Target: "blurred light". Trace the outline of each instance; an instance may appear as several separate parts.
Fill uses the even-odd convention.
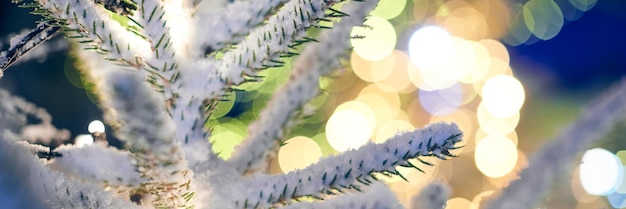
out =
[[[471,66],[467,66],[471,69],[468,74],[460,78],[459,81],[468,84],[472,84],[483,80],[489,71],[491,58],[490,57],[490,53],[486,47],[478,42],[468,41],[472,47],[473,51],[472,53],[474,58],[474,61]]]
[[[622,175],[621,178],[622,179],[621,182],[617,188],[617,190],[615,190],[619,193],[626,194],[626,175]],[[626,150],[620,150],[615,154],[619,159],[622,164],[623,169],[626,169],[624,163],[626,163]]]
[[[473,205],[469,200],[463,198],[457,197],[458,198],[453,198],[447,201],[446,204],[446,209],[478,209],[477,206]]]
[[[411,83],[407,69],[410,57],[404,52],[398,50],[394,50],[391,55],[393,58],[394,63],[380,63],[385,65],[380,68],[391,67],[390,72],[387,76],[377,81],[375,84],[381,86],[381,88],[389,92],[398,93],[409,93],[414,91],[415,87]],[[372,65],[373,68],[376,65]]]
[[[481,45],[487,50],[491,58],[493,58],[501,60],[508,65],[510,61],[510,59],[508,51],[504,45],[503,45],[498,41],[491,39],[487,39],[477,42]]]
[[[612,193],[607,196],[607,198],[609,202],[613,208],[625,208],[626,206],[626,194],[618,193]]]
[[[454,167],[452,163],[452,161],[443,161],[439,162],[436,162],[438,163],[434,166],[437,168],[438,173],[437,178],[440,179],[444,179],[448,181],[451,180],[452,177],[454,173]],[[455,154],[455,155],[459,153],[456,149],[455,151],[451,153]]]
[[[365,117],[366,117],[368,124],[373,130],[377,123],[375,114],[369,105],[363,103],[363,102],[356,100],[354,100],[352,101],[345,102],[338,106],[337,106],[333,112],[338,112],[344,110],[350,110],[358,112]]]
[[[603,199],[596,199],[595,201],[587,203],[578,203],[575,209],[607,209],[611,207],[607,201]]]
[[[421,103],[425,110],[433,115],[438,116],[442,116],[450,114],[456,111],[460,105],[463,97],[461,88],[459,84],[455,82],[455,84],[447,88],[438,90],[430,91],[419,90],[419,98]]]
[[[430,8],[430,0],[414,0],[413,15],[415,21],[420,22],[425,18],[428,13],[428,9]]]
[[[88,131],[89,133],[93,133],[97,132],[100,133],[104,133],[105,131],[105,127],[103,123],[99,120],[94,120],[90,122],[88,126]]]
[[[523,104],[525,97],[524,89],[521,83],[515,77],[504,75],[500,75],[488,79],[482,88],[483,103],[488,112],[492,114],[493,116],[503,118],[511,116],[519,112]]]
[[[400,97],[397,93],[392,91],[388,91],[389,88],[385,88],[385,85],[383,85],[371,84],[361,89],[360,93],[359,91],[359,96],[369,94],[374,94],[383,97],[386,102],[391,106],[395,107],[399,107],[401,106],[401,102]],[[396,112],[394,112],[395,116]]]
[[[364,38],[350,39],[355,52],[364,59],[372,61],[380,60],[391,54],[396,45],[396,33],[393,25],[381,17],[371,16],[363,24],[369,27],[355,27],[352,29],[351,36],[364,36]]]
[[[227,159],[231,157],[232,153],[237,145],[244,140],[245,136],[239,133],[231,131],[222,131],[217,133],[212,133],[209,139],[212,143],[213,148],[216,153],[220,153],[217,155],[223,159]]]
[[[491,134],[489,134],[488,134],[481,128],[480,128],[476,131],[475,138],[477,141],[475,142],[476,144],[481,140],[486,137]],[[518,137],[516,132],[514,130],[506,135],[504,135],[507,139],[511,140],[516,146],[517,148],[518,142]],[[500,134],[492,134],[493,135],[498,135],[503,136]]]
[[[307,137],[301,136],[297,136],[287,140],[285,145],[281,146],[278,155],[278,159],[280,167],[284,173],[287,173],[294,170],[298,169],[302,169],[318,161],[322,156],[322,152],[318,144],[311,139]]]
[[[347,109],[342,110],[337,110],[332,114],[327,123],[325,132],[327,137],[328,142],[336,151],[342,152],[351,149],[355,149],[367,143],[373,131],[368,118],[358,111]]]
[[[486,196],[487,197],[488,197],[494,193],[494,191],[490,190],[486,191],[484,191],[475,196],[472,200],[472,204],[474,205],[478,208],[480,208],[480,204]]]
[[[374,136],[373,141],[376,143],[382,143],[384,142],[388,139],[400,133],[406,132],[415,129],[413,125],[406,121],[400,120],[390,120],[379,126],[381,127],[376,131],[375,138]]]
[[[566,0],[559,0],[555,1],[559,6],[563,14],[565,20],[569,22],[578,20],[585,12],[580,10],[573,5],[573,4]]]
[[[622,165],[626,165],[625,162],[626,164],[626,150],[621,150],[617,152],[616,153],[615,155],[619,158],[622,163]]]
[[[470,4],[464,1],[453,0],[447,2],[439,8],[436,15],[437,15],[436,21],[445,28],[448,32],[454,36],[470,40],[478,40],[486,38],[488,33],[488,27],[484,15],[477,10]]]
[[[585,191],[581,183],[580,178],[580,166],[576,166],[576,167],[573,171],[573,173],[571,181],[571,187],[572,193],[575,198],[578,202],[585,203],[593,202],[599,198],[599,196],[593,195],[590,194]]]
[[[488,177],[486,178],[489,183],[497,188],[502,188],[506,187],[514,180],[519,179],[519,174],[523,168],[524,169],[528,167],[528,160],[525,153],[520,150],[517,150],[517,161],[512,171],[503,176],[497,177]]]
[[[478,122],[482,130],[483,130],[489,135],[506,135],[514,131],[519,121],[520,117],[519,111],[509,117],[500,118],[502,117],[497,117],[490,113],[485,106],[482,101],[478,106],[477,110],[477,114]]]
[[[411,100],[406,108],[406,113],[408,117],[410,123],[415,127],[422,127],[429,123],[430,119],[430,115],[427,111],[423,109],[422,105],[420,103],[419,98],[416,97]]]
[[[88,145],[90,145],[94,143],[94,141],[93,137],[89,134],[79,134],[81,135],[77,135],[75,139],[75,145],[78,147],[82,147]]]
[[[490,135],[483,139],[478,141],[475,151],[475,162],[478,168],[484,175],[495,178],[504,176],[512,171],[516,164],[518,159],[518,152],[515,144],[505,137],[496,135]]]
[[[528,41],[532,33],[531,32],[526,25],[523,15],[523,11],[526,7],[519,3],[512,3],[511,8],[511,12],[512,18],[510,24],[509,34],[502,40],[509,45],[516,46],[522,44]]]
[[[325,90],[329,92],[341,92],[349,89],[353,87],[353,85],[356,81],[358,77],[353,74],[353,71],[344,70],[340,70],[333,74],[333,78],[329,77],[320,77],[320,88]],[[288,77],[290,76],[286,76],[284,77]],[[285,73],[288,74],[290,73]]]
[[[581,160],[580,169],[580,180],[585,191],[590,194],[599,195],[607,195],[615,191],[619,185],[623,174],[623,168],[622,164],[618,158],[610,152],[604,149],[599,148],[595,148],[585,152]]]
[[[375,126],[372,126],[373,128],[393,119],[398,112],[393,112],[395,109],[388,102],[384,100],[384,98],[376,94],[361,94],[353,101],[357,101],[368,106],[374,116]]]
[[[487,24],[488,32],[488,38],[497,39],[501,39],[509,29],[511,20],[510,15],[511,17],[509,5],[512,2],[504,1],[482,0],[478,0],[476,1],[472,1],[472,5],[479,11],[482,13],[485,18]]]
[[[488,60],[489,63],[487,72],[483,76],[479,82],[476,82],[472,84],[475,90],[482,96],[482,89],[484,85],[487,81],[493,77],[501,75],[506,75],[513,76],[512,70],[508,64],[503,61],[499,59],[495,59],[490,57]]]
[[[563,15],[558,5],[554,1],[550,0],[531,0],[526,2],[523,9],[523,19],[526,24],[527,28],[531,31],[533,35],[542,40],[548,40],[556,36],[560,31],[564,23]]]
[[[406,4],[406,0],[381,0],[378,4],[376,8],[369,14],[372,16],[376,16],[381,17],[385,19],[392,19],[399,15],[404,9]]]
[[[211,111],[211,116],[210,114],[211,119],[215,119],[220,118],[224,116],[228,113],[229,113],[232,108],[234,105],[236,98],[237,91],[232,91],[226,96],[225,100],[219,101],[213,111]]]
[[[361,80],[371,82],[377,82],[388,77],[393,70],[395,63],[393,53],[391,53],[383,59],[375,61],[369,61],[360,57],[354,50],[351,54],[351,66],[354,72]]]
[[[597,2],[597,0],[569,0],[569,1],[573,6],[581,11],[587,11],[593,7],[594,7]]]
[[[455,81],[458,80],[457,76],[451,66],[450,61],[454,59],[456,55],[454,42],[451,36],[446,31],[439,27],[433,26],[426,26],[414,32],[410,39],[408,48],[411,60],[416,64],[419,73],[422,77],[422,81],[426,83],[432,89],[439,89],[446,88],[454,84]]]

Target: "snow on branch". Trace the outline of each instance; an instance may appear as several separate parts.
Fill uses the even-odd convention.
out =
[[[413,197],[411,205],[411,209],[441,209],[445,208],[450,194],[450,189],[444,184],[440,182],[437,182],[429,184],[420,191],[419,195]]]
[[[132,163],[131,157],[129,151],[121,151],[111,147],[106,147],[96,144],[80,147],[69,145],[62,145],[53,151],[63,156],[54,159],[49,165],[54,169],[62,171],[67,175],[74,176],[78,178],[92,182],[97,185],[102,184],[108,186],[137,187],[146,180],[142,179]]]
[[[47,19],[53,19],[49,23],[53,26],[62,28],[61,30],[67,33],[67,37],[77,40],[85,49],[94,51],[104,55],[107,60],[113,61],[120,65],[133,66],[137,67],[141,65],[141,61],[142,57],[148,57],[151,51],[148,42],[141,37],[129,31],[118,22],[111,18],[112,13],[91,1],[60,0],[56,1],[38,0],[40,7],[46,11],[37,10]]]
[[[60,28],[60,27],[53,26],[51,22],[41,22],[34,29],[25,32],[16,36],[12,37],[10,41],[10,45],[7,51],[0,52],[0,79],[2,76],[4,71],[14,63],[16,62],[27,53],[29,52],[53,37]]]
[[[347,194],[341,198],[333,198],[323,202],[305,202],[297,203],[281,208],[282,209],[325,209],[330,208],[353,209],[389,209],[402,208],[402,207],[392,191],[381,182],[374,182],[362,193],[357,193]]]
[[[206,36],[198,37],[199,41],[198,46],[205,48],[210,48],[209,52],[224,47],[224,45],[238,42],[241,38],[246,36],[254,27],[265,21],[266,16],[289,0],[259,0],[255,1],[239,1],[229,4],[224,9],[212,14],[206,14],[200,13],[196,15],[197,25],[201,28],[205,28],[209,29],[216,28],[221,28],[218,30],[205,31],[211,34],[210,36]]]
[[[349,47],[350,33],[352,27],[362,24],[366,15],[375,7],[378,1],[372,0],[364,3],[354,2],[344,6],[345,12],[351,15],[343,18],[341,22],[335,24],[333,29],[324,31],[318,39],[320,43],[314,43],[305,47],[300,56],[293,63],[293,71],[288,83],[275,93],[265,109],[260,114],[259,119],[249,126],[249,136],[235,151],[230,161],[241,173],[252,173],[265,170],[267,160],[275,155],[282,141],[280,133],[294,111],[318,93],[319,77],[328,73],[338,65],[338,58],[344,55],[345,50]]]
[[[484,208],[489,209],[498,209],[502,208],[519,209],[531,208],[540,203],[544,196],[549,190],[554,179],[560,174],[571,168],[573,161],[577,154],[595,142],[603,138],[617,123],[626,119],[626,80],[622,80],[619,84],[609,89],[602,95],[588,106],[577,120],[568,127],[564,129],[554,140],[543,146],[543,148],[537,151],[529,161],[529,166],[520,172],[518,179],[510,183],[509,186],[500,191],[493,194],[487,201]]]
[[[323,195],[343,193],[343,190],[361,190],[362,185],[367,185],[376,181],[375,173],[381,173],[391,175],[402,175],[396,170],[396,166],[419,168],[408,160],[428,156],[433,156],[444,160],[452,156],[450,151],[457,148],[457,143],[461,141],[462,133],[455,124],[437,123],[411,132],[401,133],[381,144],[369,143],[356,150],[350,150],[339,155],[322,159],[317,163],[301,170],[297,170],[283,175],[271,176],[262,175],[254,177],[243,184],[253,188],[261,188],[257,191],[250,190],[242,191],[246,194],[236,202],[238,207],[254,206],[267,207],[304,196],[311,196],[321,200]]]
[[[18,139],[8,139],[11,137],[6,133],[0,133],[0,166],[3,170],[0,174],[0,201],[3,207],[14,208],[92,208],[96,209],[100,208],[104,209],[109,208],[141,208],[129,201],[114,197],[111,193],[103,190],[98,186],[77,180],[68,178],[59,172],[51,170],[21,145],[13,142]]]
[[[264,26],[255,29],[240,43],[233,49],[225,53],[218,67],[219,72],[222,79],[231,84],[237,85],[247,80],[244,77],[257,75],[254,70],[277,66],[281,66],[283,62],[279,60],[281,54],[289,51],[291,47],[306,42],[314,41],[314,39],[305,37],[306,29],[316,25],[318,21],[324,18],[326,10],[330,7],[322,0],[292,0],[285,4],[276,15],[272,16]]]
[[[0,89],[0,127],[16,133],[21,133],[20,139],[28,141],[33,143],[36,142],[49,145],[51,144],[56,145],[69,138],[69,131],[64,129],[58,130],[52,123],[52,118],[46,110],[26,101],[22,98],[10,95],[7,91]],[[28,118],[38,120],[36,124],[29,123]]]
[[[137,170],[141,173],[141,177],[149,179],[142,186],[156,198],[151,202],[158,207],[186,207],[190,198],[190,180],[192,175],[186,166],[182,149],[175,139],[175,127],[170,117],[166,114],[164,105],[144,81],[141,71],[129,72],[117,71],[111,73],[106,79],[106,84],[105,95],[109,97],[107,101],[112,108],[110,114],[114,114],[120,124],[117,131],[120,138],[126,141],[132,154]]]

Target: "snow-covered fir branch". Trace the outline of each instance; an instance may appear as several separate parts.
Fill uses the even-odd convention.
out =
[[[36,188],[53,177],[63,180],[41,197],[41,202],[20,203],[19,198],[15,204],[48,204],[52,208],[130,208],[132,204],[141,207],[174,208],[236,208],[271,207],[287,204],[305,197],[327,198],[334,193],[327,203],[313,203],[311,207],[331,206],[336,207],[394,208],[400,205],[385,185],[377,182],[375,174],[400,175],[395,166],[420,168],[408,161],[419,157],[432,156],[446,160],[461,140],[462,132],[452,124],[434,124],[424,129],[403,133],[382,144],[369,144],[359,149],[325,159],[301,171],[278,175],[252,174],[265,168],[265,160],[274,156],[277,148],[284,140],[280,134],[295,111],[318,93],[318,78],[339,66],[338,58],[346,56],[352,27],[360,25],[379,1],[271,0],[252,3],[243,1],[228,4],[225,9],[210,15],[197,10],[204,2],[175,0],[170,1],[142,0],[137,2],[123,1],[41,1],[19,3],[33,8],[46,19],[39,25],[60,31],[83,50],[77,53],[84,61],[81,68],[100,93],[100,104],[106,112],[106,121],[116,129],[117,136],[126,143],[124,151],[98,144],[80,147],[64,145],[53,150],[31,145],[30,151],[23,151],[16,162],[32,161],[37,170],[28,171],[41,179],[27,176],[17,183]],[[216,156],[207,138],[210,134],[205,124],[215,104],[236,85],[255,80],[258,71],[283,65],[282,57],[299,56],[295,62],[291,81],[275,94],[274,99],[252,127],[250,138],[227,163]],[[43,38],[17,38],[9,50],[18,49],[19,53],[9,51],[2,54],[4,60],[15,60],[50,36],[37,28],[33,33],[44,34]],[[10,133],[27,128],[23,122],[17,122],[4,132]],[[319,38],[307,37],[306,32],[311,28],[323,29]],[[3,113],[21,116],[12,109],[20,102],[10,102]],[[25,135],[15,135],[16,140],[3,140],[11,146],[23,146],[16,143]],[[296,50],[298,45],[308,45],[299,55]],[[25,193],[39,196],[40,191],[33,189]],[[320,22],[334,22],[334,27],[322,26]],[[226,15],[239,10],[245,11],[238,16]],[[10,165],[17,172],[22,172],[20,166]],[[352,195],[338,195],[344,189]],[[12,172],[0,176],[11,179]],[[342,9],[328,9],[334,6]]]

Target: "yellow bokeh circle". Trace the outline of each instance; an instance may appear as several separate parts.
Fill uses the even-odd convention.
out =
[[[511,76],[505,75],[499,75],[491,78],[482,86],[482,91],[483,103],[488,112],[496,117],[505,118],[513,115],[519,112],[525,99],[525,94],[524,89],[520,81]]]
[[[351,32],[351,36],[363,37],[351,39],[351,43],[356,53],[363,58],[370,61],[375,61],[383,59],[391,53],[395,47],[397,39],[395,29],[391,23],[383,18],[375,16],[367,18],[369,19],[363,23],[369,27],[354,27]]]
[[[307,137],[301,136],[297,136],[287,140],[285,145],[281,146],[281,147],[278,153],[278,159],[280,167],[285,173],[298,169],[302,169],[318,161],[322,156],[322,152],[318,144],[311,139]]]
[[[517,162],[518,156],[518,152],[514,143],[510,140],[503,136],[494,135],[490,135],[477,142],[475,153],[475,162],[479,170],[486,176],[495,178],[504,176],[513,170]]]

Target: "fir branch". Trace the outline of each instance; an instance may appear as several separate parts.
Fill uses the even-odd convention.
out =
[[[293,66],[294,70],[290,78],[290,82],[275,93],[265,109],[260,114],[259,119],[249,126],[249,136],[235,151],[230,161],[241,173],[252,173],[265,170],[266,162],[276,154],[279,146],[284,142],[280,138],[281,131],[294,111],[312,98],[318,93],[319,77],[328,73],[338,65],[338,57],[343,56],[345,51],[349,46],[349,38],[352,27],[363,23],[365,17],[376,5],[378,1],[373,0],[366,3],[354,2],[344,6],[346,12],[352,14],[335,25],[334,29],[324,31],[319,38],[319,43],[308,45],[302,52],[300,57],[294,61]]]
[[[26,150],[23,146],[13,143],[16,139],[8,139],[12,137],[6,132],[0,135],[0,166],[4,169],[0,174],[0,199],[3,207],[16,208],[92,208],[96,209],[101,208],[141,208],[129,201],[116,198],[109,192],[107,192],[96,186],[81,181],[68,178],[59,172],[51,170],[43,164]]]
[[[213,51],[216,49],[224,48],[224,46],[241,41],[241,38],[249,34],[252,29],[265,21],[267,16],[290,0],[259,0],[255,1],[238,1],[227,5],[226,8],[214,14],[204,14],[200,13],[196,17],[198,27],[215,28],[221,28],[221,30],[210,31],[212,35],[206,36],[198,37],[200,42],[198,46],[210,50],[198,50],[201,51]]]
[[[174,139],[175,128],[171,118],[164,112],[165,108],[158,98],[147,86],[144,82],[140,72],[128,72],[116,71],[105,77],[107,85],[105,91],[109,98],[106,100],[122,126],[117,130],[118,135],[127,142],[130,150],[135,161],[135,165],[142,177],[148,180],[141,186],[154,196],[153,205],[160,207],[174,208],[179,207],[188,207],[189,201],[183,196],[190,192],[190,181],[192,174],[187,168],[181,146]]]
[[[325,209],[330,208],[353,209],[391,209],[402,208],[402,207],[392,191],[382,183],[378,182],[374,182],[362,193],[357,193],[347,194],[339,198],[333,198],[323,202],[302,202],[293,204],[282,208],[283,209]]]
[[[132,163],[130,152],[118,150],[112,147],[106,147],[96,144],[80,147],[69,145],[62,145],[53,151],[63,156],[58,158],[49,163],[52,168],[63,172],[67,175],[91,182],[98,185],[129,187],[137,187],[146,180],[142,179]]]
[[[56,26],[61,27],[63,32],[67,32],[67,37],[74,39],[79,43],[87,50],[92,50],[103,55],[107,60],[112,61],[119,65],[130,66],[137,68],[143,67],[142,59],[149,56],[150,46],[143,38],[127,30],[117,22],[110,17],[110,13],[100,6],[91,1],[60,0],[56,1],[38,0],[39,5],[35,11],[42,10],[41,14],[44,18],[54,20]]]
[[[48,22],[44,21],[39,23],[36,28],[11,38],[11,43],[8,50],[0,52],[0,79],[2,76],[4,71],[26,54],[37,47],[53,37],[60,28],[61,27],[55,26],[53,22]]]
[[[234,85],[238,85],[245,81],[245,76],[253,76],[256,74],[255,70],[267,68],[266,61],[279,59],[280,54],[288,51],[291,45],[303,38],[307,29],[315,25],[319,19],[324,17],[326,9],[329,7],[323,0],[292,0],[284,5],[277,14],[271,17],[265,25],[255,29],[240,43],[233,49],[225,53],[218,66],[220,77],[228,83]]]
[[[138,9],[136,4],[130,0],[94,0],[95,3],[97,3],[101,4],[107,9],[118,14],[126,16],[127,15],[132,15],[133,12]]]
[[[417,196],[413,197],[411,205],[411,209],[444,209],[450,194],[450,189],[444,184],[440,182],[434,182],[436,183],[431,183],[424,187]]]
[[[529,166],[519,173],[520,178],[510,183],[509,186],[494,194],[487,200],[487,204],[480,204],[489,209],[497,209],[502,208],[519,209],[532,208],[542,200],[544,195],[548,192],[554,179],[563,172],[572,167],[572,163],[575,157],[579,153],[595,142],[602,139],[617,123],[626,119],[626,80],[622,80],[619,84],[609,89],[587,107],[579,118],[568,127],[564,129],[554,140],[543,146],[543,149],[537,151],[529,161]]]
[[[301,170],[293,171],[287,174],[275,176],[256,176],[247,182],[242,183],[247,187],[260,188],[260,191],[245,190],[244,199],[238,200],[238,207],[245,207],[246,202],[249,206],[267,207],[304,196],[312,196],[320,199],[326,194],[334,194],[343,193],[343,190],[359,190],[362,185],[370,184],[376,180],[374,174],[379,173],[400,175],[395,166],[419,168],[408,160],[426,156],[434,156],[440,159],[446,159],[453,156],[449,151],[459,148],[455,145],[461,141],[462,133],[455,124],[436,123],[411,132],[401,133],[381,144],[369,143],[356,150],[349,150],[340,155],[322,159],[317,163]]]

